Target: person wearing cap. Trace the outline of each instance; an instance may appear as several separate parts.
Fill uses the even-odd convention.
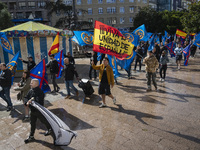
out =
[[[32,56],[28,56],[27,59],[28,57],[28,61],[26,61],[21,58],[19,58],[22,62],[27,64],[27,70],[30,71],[33,67],[34,69],[35,64],[36,65],[34,61]]]
[[[54,59],[54,55],[52,54],[51,53],[50,58],[51,60],[45,65],[47,66],[45,67],[50,68],[51,79],[53,84],[54,90],[53,89],[52,93],[58,92],[60,89],[61,88],[57,85],[56,81],[56,77],[59,71],[59,68],[58,63],[56,59]]]

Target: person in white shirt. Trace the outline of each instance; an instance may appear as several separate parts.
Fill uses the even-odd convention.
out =
[[[176,55],[176,61],[178,69],[179,71],[180,69],[182,57],[183,49],[180,43],[177,45],[179,46],[175,48],[174,52]]]

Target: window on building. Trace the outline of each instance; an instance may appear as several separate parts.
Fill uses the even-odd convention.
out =
[[[82,10],[79,9],[77,13],[79,15],[77,16],[82,16]]]
[[[119,0],[119,2],[123,3],[125,1],[123,0]]]
[[[46,4],[46,2],[42,1],[38,1],[38,8],[45,8]]]
[[[132,6],[130,7],[129,8],[130,13],[134,13],[134,7]]]
[[[93,18],[88,18],[88,22],[94,23],[93,22]]]
[[[133,3],[135,1],[133,0],[129,0],[129,2]]]
[[[12,10],[16,9],[16,2],[10,2],[9,5],[9,9]]]
[[[112,11],[111,9],[112,13],[116,13],[116,8],[114,7],[112,7]]]
[[[107,24],[111,25],[112,23],[112,18],[108,18],[107,20]]]
[[[77,5],[81,5],[81,0],[77,0]]]
[[[28,2],[28,8],[30,8],[34,9],[35,7],[35,2]]]
[[[92,15],[92,8],[88,8],[88,15]]]
[[[72,5],[72,0],[63,0],[63,3],[66,5]]]
[[[10,13],[11,17],[12,20],[14,18],[14,14],[12,13]]]
[[[120,24],[124,24],[124,20],[126,20],[124,18],[120,18]]]
[[[19,9],[26,9],[26,3],[24,2],[19,2]]]
[[[112,18],[112,23],[113,25],[117,23],[117,19],[115,18],[116,17]]]
[[[87,0],[88,5],[89,4],[92,4],[92,0]]]
[[[25,18],[24,17],[23,12],[17,12],[16,14],[16,18],[19,19]]]
[[[111,7],[107,7],[107,13],[111,13]]]
[[[42,11],[36,11],[35,14],[35,18],[42,18]]]
[[[147,0],[143,0],[143,3],[146,4],[147,2]]]
[[[124,13],[124,7],[120,7],[120,13]]]
[[[103,3],[102,0],[98,0],[98,3],[101,4]]]
[[[117,1],[115,0],[106,0],[107,3],[115,3]]]
[[[133,23],[133,17],[130,17],[129,20],[130,23]]]
[[[98,14],[103,14],[103,8],[98,8]]]

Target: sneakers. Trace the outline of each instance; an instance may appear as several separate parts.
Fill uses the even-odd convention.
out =
[[[46,136],[51,135],[52,131],[50,128],[48,131],[46,131],[44,135]]]
[[[35,141],[35,140],[34,136],[30,136],[25,140],[24,141],[26,145],[27,143]]]
[[[13,110],[13,106],[8,106],[7,108],[7,112]]]
[[[76,94],[77,98],[79,96],[79,92],[77,90]]]
[[[162,78],[160,78],[159,81],[162,81]]]
[[[116,104],[116,97],[114,97],[113,100],[113,104]]]
[[[108,106],[107,105],[103,103],[98,107],[101,108]]]
[[[67,99],[71,97],[71,95],[68,95],[64,98]]]
[[[149,92],[153,90],[151,88],[147,88],[146,91]]]
[[[52,91],[50,92],[52,93],[56,93],[56,91],[54,90]]]
[[[24,122],[29,122],[30,120],[30,118],[25,116],[22,120]]]
[[[162,79],[162,82],[166,81],[164,80],[166,79]]]
[[[56,91],[57,92],[59,92],[60,88],[59,86]]]

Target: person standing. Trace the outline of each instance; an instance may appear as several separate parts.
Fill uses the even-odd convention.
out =
[[[35,64],[36,65],[34,61],[32,56],[27,57],[28,59],[28,61],[26,61],[21,58],[19,58],[22,62],[27,64],[27,70],[30,71],[33,67],[34,69]]]
[[[12,74],[10,70],[10,69],[7,68],[5,63],[1,63],[0,66],[0,70],[2,71],[0,75],[0,86],[2,87],[2,91],[0,91],[0,96],[5,102],[6,100],[7,106],[7,111],[11,111],[13,109],[13,105],[10,97],[10,90],[12,82]]]
[[[29,91],[31,87],[30,85],[31,81],[30,74],[28,70],[24,70],[23,74],[22,75],[21,81],[18,83],[18,87],[14,88],[15,91],[20,91],[19,95],[19,99],[17,100],[23,100],[23,104],[24,102],[25,97]],[[24,115],[23,121],[29,121],[29,107],[25,105],[24,104],[25,112],[25,117]]]
[[[78,90],[74,87],[73,83],[74,75],[76,76],[77,80],[79,80],[78,78],[78,74],[75,69],[74,65],[69,62],[69,58],[65,58],[64,61],[64,74],[65,82],[67,90],[67,94],[69,94],[64,98],[67,99],[71,97],[70,91],[70,87],[76,92],[76,96],[80,95],[79,94]]]
[[[64,55],[66,59],[66,56],[69,60],[69,63],[73,65],[74,65],[75,68],[75,62],[74,57],[71,56],[70,52],[68,52],[67,55]]]
[[[168,56],[167,56],[165,51],[162,51],[162,53],[160,59],[160,81],[165,81],[167,67],[167,63],[169,62]]]
[[[134,71],[136,71],[137,64],[139,61],[139,70],[141,73],[141,63],[143,56],[143,52],[140,46],[138,45],[136,50],[137,54],[136,55],[135,64]]]
[[[45,96],[43,92],[40,88],[38,79],[32,79],[30,84],[31,86],[31,88],[28,93],[24,100],[24,105],[29,107],[31,111],[30,116],[30,121],[31,129],[30,134],[28,138],[24,140],[25,144],[26,144],[35,140],[34,135],[35,132],[37,119],[39,119],[47,128],[48,129],[44,136],[46,136],[51,134],[52,130],[50,125],[46,119],[37,109],[30,105],[32,102],[33,101],[37,102],[38,103],[43,106],[44,106],[44,98]]]
[[[147,83],[148,89],[147,87],[147,92],[152,90],[151,87],[151,79],[152,79],[156,92],[157,90],[156,75],[156,70],[159,66],[158,60],[157,59],[152,52],[153,51],[149,51],[149,56],[145,57],[143,61],[143,62],[145,65],[146,75],[147,79]]]
[[[179,71],[180,69],[182,57],[183,49],[180,43],[177,45],[179,46],[175,48],[174,52],[176,55],[176,61],[178,69]]]
[[[53,84],[54,90],[53,89],[52,93],[58,92],[60,89],[61,88],[57,85],[56,81],[56,77],[59,71],[59,68],[58,63],[54,57],[53,53],[51,56],[50,54],[50,59],[51,59],[47,65],[46,63],[46,67],[49,68],[50,68],[51,79]]]
[[[94,79],[96,80],[97,76],[96,71],[97,70],[93,69],[92,65],[92,61],[94,61],[95,66],[96,65],[98,61],[97,60],[97,53],[93,51],[92,53],[92,57],[90,59],[90,64],[89,77],[91,81],[92,77],[92,70],[94,70]]]
[[[105,96],[107,95],[111,98],[112,98],[114,105],[116,102],[116,98],[111,94],[110,87],[110,85],[112,89],[114,85],[114,76],[112,67],[109,66],[109,61],[108,57],[105,57],[103,60],[103,64],[96,66],[94,62],[92,62],[92,66],[94,68],[92,69],[99,70],[99,79],[100,85],[99,83],[99,88],[98,92],[100,96],[101,94],[102,100],[102,104],[99,106],[100,108],[108,106],[106,105]]]

